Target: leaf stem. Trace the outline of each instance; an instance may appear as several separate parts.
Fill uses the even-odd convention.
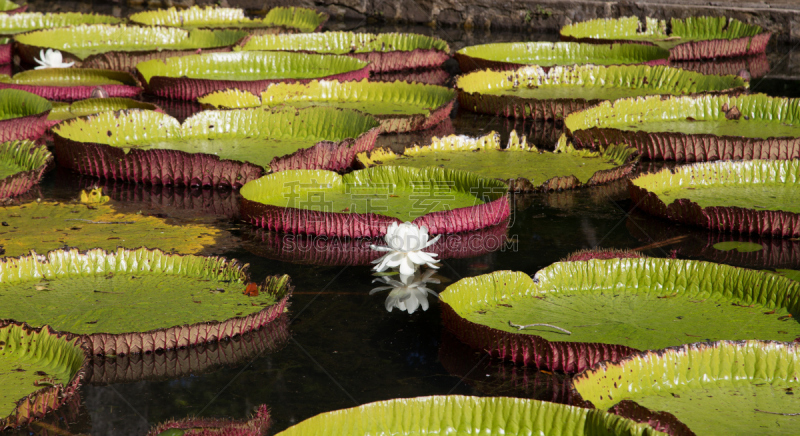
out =
[[[509,321],[509,326],[517,328],[518,330],[522,330],[528,327],[541,326],[549,327],[558,330],[567,334],[571,336],[571,332],[567,330],[557,326],[549,324],[542,323],[538,323],[523,325],[514,324],[513,322]]]
[[[790,416],[800,416],[800,413],[784,413],[765,411],[757,409],[754,409],[756,413],[757,412],[771,414],[775,415]]]

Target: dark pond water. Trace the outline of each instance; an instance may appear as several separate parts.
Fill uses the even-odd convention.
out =
[[[442,330],[438,303],[432,298],[430,310],[410,314],[384,310],[385,293],[367,295],[374,285],[369,266],[312,266],[259,256],[270,249],[267,243],[250,242],[226,254],[249,264],[255,280],[271,274],[290,273],[295,289],[287,318],[271,330],[203,348],[159,354],[106,363],[107,384],[86,386],[81,393],[82,405],[67,414],[70,432],[98,435],[143,435],[156,422],[193,415],[245,419],[256,405],[268,404],[273,416],[272,434],[316,414],[379,400],[439,394],[509,395],[564,402],[565,375],[535,372],[490,360],[482,352],[469,349]],[[596,247],[641,249],[650,256],[704,259],[757,268],[800,268],[800,243],[722,236],[661,221],[639,213],[628,196],[625,182],[604,187],[516,197],[504,247],[494,252],[441,262],[439,292],[452,281],[497,270],[518,270],[531,274],[577,250]],[[545,123],[528,123],[456,110],[451,120],[433,131],[437,134],[457,133],[477,136],[497,129],[506,139],[511,128],[523,132],[536,145],[552,149],[561,127]],[[399,27],[361,27],[353,30],[395,30],[433,33],[449,41],[453,48],[493,41],[555,40],[557,35],[532,35],[508,32],[466,32],[459,30]],[[771,47],[768,57],[781,77],[753,80],[754,90],[795,97],[799,92],[792,67],[787,67],[789,48]],[[49,173],[41,188],[43,198],[75,198],[78,189],[93,183],[62,169]],[[748,240],[762,242],[767,250],[747,255],[721,254],[710,247],[720,240]],[[397,149],[427,140],[431,133],[385,136],[379,144]],[[251,241],[254,235],[249,227],[221,217],[220,225]],[[638,171],[656,170],[665,164],[644,162]],[[448,74],[457,74],[457,64],[451,61],[445,68]],[[177,197],[165,194],[160,201],[167,205]],[[157,213],[180,213],[169,207],[160,207]],[[235,204],[235,193],[218,200]],[[119,191],[138,192],[137,188],[116,186]],[[138,377],[143,372],[150,380],[125,382]]]

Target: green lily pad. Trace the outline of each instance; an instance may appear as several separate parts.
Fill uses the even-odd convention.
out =
[[[0,89],[0,142],[22,139],[38,139],[44,132],[46,128],[46,119],[52,107],[50,102],[39,96],[25,91],[13,89]]]
[[[670,59],[706,59],[763,53],[772,34],[756,25],[749,25],[741,21],[724,17],[690,17],[685,19],[671,18],[668,32],[666,20],[646,18],[644,24],[636,17],[624,17],[615,19],[597,19],[571,24],[563,27],[560,32],[562,40],[599,43],[618,42],[635,42],[653,45],[670,50]]]
[[[265,435],[271,424],[271,416],[267,405],[259,405],[248,421],[241,421],[222,418],[207,418],[191,417],[179,420],[170,420],[157,424],[145,436],[182,436],[186,434],[211,434],[245,436],[258,436]]]
[[[206,30],[200,29],[189,31],[177,28],[129,26],[123,25],[114,26],[97,24],[45,29],[20,35],[15,38],[22,61],[28,64],[34,64],[33,58],[38,57],[40,50],[49,48],[61,51],[65,62],[75,62],[75,67],[108,69],[127,71],[133,69],[136,64],[151,59],[161,59],[204,51],[228,51],[230,47],[248,33],[237,30]]]
[[[688,224],[696,225],[719,231],[768,235],[780,237],[800,237],[800,160],[754,160],[733,162],[727,161],[696,164],[639,176],[631,181],[631,193],[633,200],[646,212]]]
[[[401,155],[386,149],[377,149],[369,153],[363,153],[358,156],[359,162],[366,167],[381,165],[404,166],[419,168],[432,166],[473,172],[482,176],[502,180],[509,184],[514,191],[543,191],[569,189],[600,184],[624,177],[631,171],[637,161],[635,149],[622,145],[614,145],[601,151],[575,150],[562,135],[555,152],[539,151],[534,145],[528,146],[524,136],[521,143],[516,131],[512,131],[508,145],[504,149],[500,143],[500,135],[496,132],[477,138],[455,135],[433,139],[430,145],[407,148]]]
[[[21,256],[33,250],[44,252],[67,246],[81,249],[100,248],[112,250],[119,246],[131,248],[145,246],[189,254],[217,254],[227,251],[233,244],[233,236],[228,232],[216,228],[214,218],[197,217],[193,219],[165,219],[125,208],[125,202],[103,202],[95,203],[35,201],[28,203],[0,207],[0,220],[9,225],[0,227],[0,244],[5,250],[5,256]]]
[[[537,65],[546,69],[559,65],[591,64],[598,65],[624,65],[637,64],[666,65],[669,51],[656,47],[650,47],[639,44],[627,44],[599,45],[568,42],[518,42],[514,43],[493,43],[466,47],[457,51],[454,56],[458,61],[462,72],[466,73],[476,70],[491,69],[500,70],[515,69],[528,65]]]
[[[705,262],[647,258],[558,262],[541,270],[532,278],[523,273],[503,271],[459,281],[439,295],[445,306],[443,313],[445,325],[463,341],[476,348],[490,350],[492,354],[527,365],[570,372],[581,371],[603,360],[620,358],[639,350],[657,349],[701,341],[758,339],[788,341],[800,336],[800,284],[773,274]],[[535,323],[548,324],[520,328]]]
[[[763,245],[756,243],[749,242],[729,241],[720,242],[713,245],[713,249],[714,248],[721,251],[727,251],[734,250],[743,253],[754,252],[763,250]]]
[[[343,170],[351,166],[357,153],[372,149],[380,124],[373,118],[355,111],[321,107],[300,109],[282,107],[245,109],[233,111],[203,111],[189,118],[182,124],[168,115],[159,112],[139,110],[103,113],[62,123],[53,129],[56,154],[60,164],[83,173],[99,177],[152,183],[215,186],[222,185],[238,186],[262,176],[265,172],[297,168],[315,168]],[[99,159],[116,164],[97,165]]]
[[[0,198],[5,199],[27,192],[32,186],[39,182],[48,166],[52,163],[53,159],[46,146],[37,144],[29,140],[0,143]]]
[[[682,95],[702,93],[741,93],[747,91],[748,83],[738,76],[710,76],[665,66],[604,66],[586,65],[582,66],[560,66],[551,68],[547,71],[537,66],[525,67],[511,71],[477,71],[459,77],[456,82],[460,107],[477,112],[527,118],[561,118],[574,111],[584,109],[606,100],[651,95]]]
[[[573,386],[582,398],[602,410],[624,402],[634,402],[650,413],[638,418],[646,420],[656,412],[667,412],[673,415],[697,435],[750,435],[754,434],[791,435],[797,431],[797,411],[800,407],[800,350],[796,344],[760,341],[719,342],[693,344],[633,355],[615,363],[604,363],[573,377]]]
[[[650,96],[603,102],[593,107],[568,115],[565,119],[565,127],[578,148],[591,148],[598,145],[623,142],[636,146],[644,156],[652,160],[697,161],[747,159],[800,159],[800,99],[772,97],[762,94],[736,96],[718,95],[677,96],[672,97]]]
[[[48,121],[53,122],[58,122],[108,111],[117,111],[129,109],[137,109],[159,111],[159,108],[154,104],[127,98],[90,98],[69,103],[53,102],[53,109],[48,116]]]
[[[282,436],[321,434],[399,434],[407,435],[428,434],[543,434],[580,436],[585,435],[664,435],[646,425],[598,410],[587,409],[541,401],[502,397],[485,398],[449,395],[397,399],[371,403],[353,408],[324,413],[301,422],[278,434]]]
[[[305,84],[293,83],[279,83],[270,85],[259,97],[248,92],[232,89],[212,93],[198,99],[200,103],[226,109],[247,107],[289,105],[297,107],[320,106],[328,106],[358,110],[371,115],[380,121],[383,132],[404,132],[427,129],[436,125],[449,116],[456,96],[455,91],[440,86],[401,82],[390,83],[374,82],[365,79],[359,82],[313,81]]]
[[[387,166],[356,171],[343,175],[327,171],[298,170],[278,172],[250,182],[241,188],[242,201],[240,210],[243,219],[257,226],[283,232],[352,237],[376,237],[384,235],[387,227],[393,222],[412,221],[418,225],[427,227],[431,234],[463,232],[483,228],[502,222],[510,214],[507,196],[507,186],[501,182],[463,171],[429,168],[422,169]]]
[[[383,33],[379,34],[346,32],[317,33],[286,35],[262,35],[246,38],[236,46],[234,50],[252,51],[257,50],[305,52],[327,54],[348,55],[371,63],[370,70],[376,72],[383,72],[422,68],[436,68],[449,59],[449,46],[444,40],[426,35],[403,33]]]
[[[182,347],[226,338],[258,328],[270,322],[283,312],[291,289],[288,276],[269,276],[262,285],[252,285],[243,265],[223,258],[172,254],[143,248],[132,250],[118,248],[115,253],[93,248],[83,254],[76,249],[51,251],[45,256],[34,255],[15,258],[5,258],[0,264],[3,279],[0,283],[0,319],[13,319],[37,326],[48,325],[57,331],[87,336],[94,354],[127,354]]]
[[[0,35],[14,35],[42,29],[51,29],[86,24],[117,24],[121,22],[121,19],[106,15],[90,14],[70,12],[60,13],[47,13],[32,12],[28,13],[6,14],[0,14]]]
[[[136,69],[148,92],[166,98],[192,100],[215,91],[234,88],[259,94],[271,84],[279,82],[308,82],[314,79],[335,79],[347,81],[368,78],[367,62],[345,56],[281,52],[238,52],[236,53],[215,53],[170,58],[165,60],[154,60],[137,64]]]
[[[177,27],[185,29],[208,28],[229,28],[255,30],[257,32],[283,33],[298,32],[313,32],[321,27],[329,16],[311,9],[295,7],[275,7],[264,18],[254,19],[246,17],[243,9],[233,8],[191,6],[185,9],[172,8],[139,12],[128,17],[131,22],[149,26],[156,26]]]
[[[49,329],[34,329],[24,324],[5,322],[0,329],[0,380],[3,388],[0,398],[0,430],[25,425],[59,407],[76,396],[79,387],[85,375],[87,360],[80,338],[68,338]]]

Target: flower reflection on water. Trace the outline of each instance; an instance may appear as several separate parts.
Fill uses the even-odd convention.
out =
[[[441,280],[431,277],[437,270],[431,269],[422,274],[418,273],[409,275],[399,274],[398,279],[393,279],[392,276],[385,276],[374,279],[372,283],[379,282],[388,285],[374,288],[370,291],[370,295],[385,290],[391,290],[385,302],[386,310],[390,312],[395,308],[413,314],[420,306],[424,312],[430,307],[427,298],[429,294],[438,297],[437,293],[427,287],[428,284],[439,284]]]

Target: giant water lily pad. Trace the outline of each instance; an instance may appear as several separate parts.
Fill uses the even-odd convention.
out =
[[[35,255],[0,260],[0,269],[3,279],[0,283],[0,318],[22,321],[34,326],[49,325],[55,330],[76,335],[85,335],[94,354],[128,354],[183,347],[224,339],[256,329],[269,323],[284,311],[291,291],[288,276],[269,276],[259,285],[251,284],[245,265],[222,258],[172,254],[143,248],[134,250],[118,248],[115,253],[96,248],[81,254],[77,249],[51,251],[45,256]]]
[[[449,59],[449,46],[444,40],[426,35],[402,33],[385,33],[379,34],[344,32],[326,32],[321,33],[286,35],[267,35],[253,36],[245,39],[233,50],[245,50],[294,51],[327,54],[347,55],[370,63],[369,70],[375,72],[384,72],[410,69],[438,67]]]
[[[448,118],[455,101],[455,91],[439,86],[400,82],[391,83],[373,82],[365,80],[359,82],[315,81],[303,84],[297,83],[284,83],[272,84],[258,96],[248,92],[234,89],[216,92],[200,98],[198,102],[220,108],[234,108],[264,106],[274,106],[287,104],[297,107],[320,106],[330,106],[357,110],[372,115],[380,121],[383,132],[404,132],[428,129]]]
[[[635,64],[666,65],[669,52],[661,48],[644,46],[639,44],[624,44],[600,45],[565,42],[517,42],[513,43],[493,43],[466,47],[457,51],[454,56],[458,60],[462,73],[485,69],[500,70],[517,69],[524,66],[537,65],[546,70],[553,66],[583,64],[606,65],[626,65]]]
[[[711,60],[679,61],[670,61],[669,66],[697,72],[704,74],[725,75],[741,75],[750,79],[755,79],[764,77],[770,70],[770,65],[766,53],[762,53],[757,55]]]
[[[313,265],[336,266],[368,265],[386,253],[371,249],[371,245],[380,246],[385,244],[384,238],[347,238],[286,234],[255,228],[244,233],[244,248],[253,254],[282,262]],[[505,248],[507,243],[508,221],[483,229],[467,232],[443,235],[437,242],[426,248],[424,252],[437,253],[436,258],[442,260],[450,259],[469,258],[484,255]]]
[[[12,42],[10,38],[0,38],[0,65],[5,65],[11,63],[13,59],[12,48]]]
[[[785,161],[759,160],[747,161],[702,163],[679,167],[673,170],[666,169],[657,173],[642,175],[630,181],[632,199],[646,212],[685,223],[725,232],[750,233],[780,237],[800,237],[800,159]]]
[[[745,159],[800,159],[800,99],[790,99],[757,94],[736,96],[718,95],[679,96],[666,98],[659,96],[628,98],[601,103],[593,107],[568,115],[564,120],[567,132],[577,147],[584,148],[617,143],[627,143],[637,147],[645,158],[656,160],[698,161]]]
[[[440,294],[444,324],[463,341],[476,348],[488,350],[496,356],[539,368],[578,372],[604,360],[618,360],[639,350],[657,349],[701,341],[758,339],[790,341],[800,336],[800,284],[773,274],[706,262],[648,258],[558,262],[537,272],[533,278],[521,272],[502,271],[461,280]],[[549,324],[520,328],[535,323]]]
[[[382,237],[391,223],[409,221],[428,228],[431,234],[455,233],[474,230],[498,224],[507,218],[510,213],[506,185],[502,182],[463,171],[434,168],[391,167],[387,166],[356,171],[343,175],[328,171],[298,170],[278,172],[250,182],[241,188],[241,218],[256,226],[282,232],[344,237]]]
[[[504,149],[501,145],[499,133],[494,132],[482,137],[474,138],[461,135],[433,138],[431,145],[408,147],[401,155],[385,149],[378,149],[369,153],[363,153],[358,156],[359,162],[366,167],[380,165],[403,166],[422,168],[433,166],[473,172],[482,176],[502,180],[509,184],[512,191],[544,191],[570,189],[601,184],[624,177],[632,171],[638,159],[636,149],[623,145],[614,145],[600,151],[576,150],[562,136],[554,152],[540,151],[533,145],[528,146],[524,137],[521,141],[513,129],[508,144]]]
[[[85,351],[79,338],[68,338],[47,328],[36,329],[24,324],[4,321],[0,330],[0,381],[3,387],[0,397],[0,429],[22,426],[44,416],[47,413],[58,408],[78,395],[77,391],[85,375],[88,359],[85,355]]]
[[[371,403],[353,408],[324,413],[301,422],[278,434],[282,436],[336,434],[401,434],[405,435],[428,434],[548,434],[570,436],[595,435],[664,435],[648,426],[598,410],[581,408],[555,403],[504,397],[485,398],[449,395],[398,399]]]
[[[232,88],[257,93],[264,90],[271,84],[281,82],[291,82],[306,83],[314,79],[358,80],[367,78],[369,74],[366,62],[344,56],[281,52],[239,52],[235,53],[213,53],[202,55],[195,55],[143,62],[135,67],[148,92],[166,98],[192,100],[212,92]]]
[[[115,26],[96,24],[41,30],[16,36],[15,39],[22,62],[34,65],[34,57],[38,57],[40,50],[49,48],[61,51],[65,62],[75,62],[75,67],[107,69],[126,71],[131,71],[138,63],[153,59],[162,59],[201,52],[228,51],[238,40],[248,34],[244,31],[232,30],[222,30],[216,31],[199,29],[190,31],[176,28],[128,26],[124,25]]]
[[[0,14],[0,35],[9,36],[42,29],[48,29],[88,24],[117,24],[121,22],[121,19],[106,15],[79,13],[72,12],[58,13],[44,13],[32,12],[34,13]]]
[[[30,70],[16,74],[12,77],[0,75],[0,89],[16,89],[30,92],[51,100],[71,101],[91,98],[94,91],[100,89],[106,92],[109,97],[132,97],[138,95],[142,90],[135,79],[129,74],[121,71],[73,68],[54,68],[52,69]]]
[[[524,67],[513,71],[479,71],[458,77],[456,84],[459,94],[459,106],[476,112],[524,118],[562,118],[572,112],[587,108],[605,100],[652,95],[692,95],[701,93],[714,94],[738,94],[746,91],[749,85],[739,76],[707,76],[697,73],[664,66],[586,66],[559,66],[551,68],[547,71],[537,66]]]
[[[0,207],[0,221],[7,223],[0,228],[0,242],[7,256],[20,256],[33,250],[44,252],[63,247],[76,247],[84,250],[97,247],[112,250],[119,246],[134,248],[144,246],[189,254],[217,254],[229,250],[234,243],[233,236],[228,232],[217,228],[213,217],[195,217],[183,219],[158,217],[141,208],[127,208],[125,202],[112,202],[95,190],[93,194],[83,193],[85,202],[66,202],[38,201]]]
[[[724,17],[690,17],[685,19],[671,18],[668,31],[666,21],[648,18],[643,23],[636,17],[624,17],[615,19],[597,19],[571,24],[563,27],[560,32],[562,40],[596,43],[621,42],[634,42],[656,46],[669,50],[671,59],[681,60],[688,59],[706,59],[757,54],[765,51],[771,33],[755,25],[749,25],[738,20]]]
[[[0,89],[0,142],[4,142],[19,139],[38,139],[44,132],[47,127],[46,120],[52,107],[51,103],[47,100],[34,94],[24,91],[12,89]]]
[[[800,407],[800,350],[798,344],[762,341],[719,342],[693,344],[633,355],[615,363],[604,362],[574,377],[573,386],[585,404],[625,416],[626,409],[643,408],[641,419],[647,420],[658,414],[671,414],[698,436],[723,434],[730,435],[750,435],[754,434],[795,435],[798,427],[797,411]]]
[[[345,170],[353,164],[357,153],[373,149],[380,124],[373,118],[355,111],[324,107],[300,109],[285,107],[244,109],[235,111],[206,111],[196,114],[182,123],[163,113],[141,110],[106,112],[62,123],[53,129],[56,156],[60,165],[97,177],[147,183],[214,186],[238,186],[262,176],[265,172],[299,168]]]
[[[179,27],[184,29],[211,28],[219,29],[224,28],[245,29],[258,33],[280,33],[313,32],[319,30],[324,23],[328,19],[328,15],[311,9],[295,7],[275,7],[264,18],[254,19],[246,17],[244,11],[238,8],[206,7],[193,6],[185,9],[172,8],[139,12],[129,16],[129,20],[134,23],[151,26]]]
[[[48,166],[53,160],[52,156],[46,146],[37,144],[29,140],[0,142],[0,199],[16,196],[28,191],[34,185],[39,182]]]

